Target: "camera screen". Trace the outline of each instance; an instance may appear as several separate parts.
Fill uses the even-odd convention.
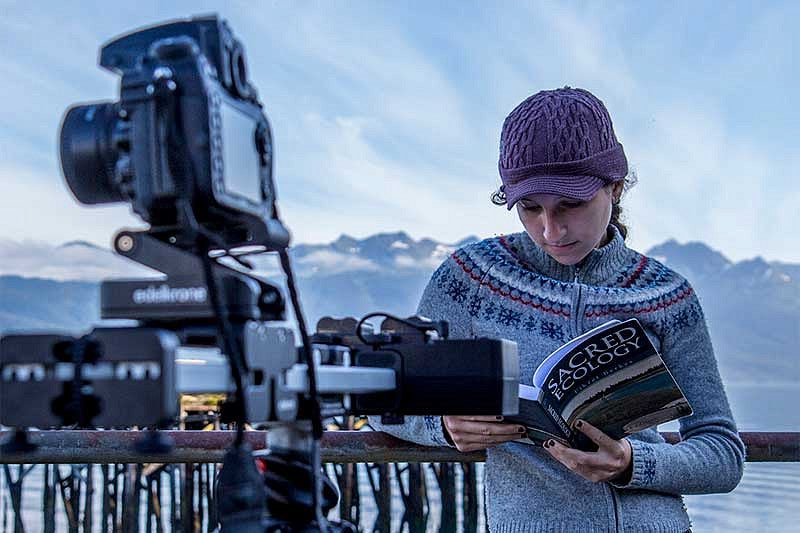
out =
[[[255,142],[255,134],[257,123],[252,118],[229,103],[223,98],[221,108],[222,134],[225,191],[245,198],[256,204],[262,203],[259,169],[259,156]]]

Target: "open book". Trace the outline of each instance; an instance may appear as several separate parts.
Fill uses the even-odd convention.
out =
[[[528,440],[541,444],[550,438],[583,450],[595,450],[597,446],[573,426],[577,420],[582,419],[597,427],[615,439],[691,414],[691,407],[636,318],[624,321],[611,320],[566,343],[551,354],[540,364],[534,375],[532,386],[521,384],[519,394],[519,414],[505,417],[506,421],[526,426]]]

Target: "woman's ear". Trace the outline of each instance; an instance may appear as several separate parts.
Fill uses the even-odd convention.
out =
[[[620,180],[613,183],[611,191],[612,197],[612,202],[617,205],[620,201],[623,191],[624,187],[624,180]]]

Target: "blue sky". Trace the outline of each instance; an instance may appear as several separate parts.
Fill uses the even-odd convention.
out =
[[[215,12],[227,19],[246,48],[251,74],[273,126],[276,146],[276,179],[281,211],[297,242],[327,242],[344,233],[360,238],[381,231],[406,230],[412,237],[454,242],[468,235],[489,236],[521,229],[515,215],[490,204],[487,197],[498,186],[497,151],[501,120],[523,99],[537,90],[569,85],[590,89],[606,103],[639,183],[624,199],[633,247],[644,250],[669,238],[704,241],[736,261],[759,255],[771,260],[800,262],[800,247],[796,219],[800,202],[797,89],[800,83],[795,57],[800,9],[798,2],[479,2],[475,1],[423,2],[139,2],[0,2],[0,176],[2,180],[0,240],[57,244],[79,238],[107,246],[116,228],[138,224],[125,206],[81,207],[69,196],[58,167],[56,134],[63,111],[75,102],[117,98],[117,78],[97,67],[97,50],[105,40],[134,28],[172,18]]]

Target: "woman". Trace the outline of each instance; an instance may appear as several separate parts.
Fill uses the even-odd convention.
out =
[[[450,445],[462,451],[486,449],[486,495],[489,527],[494,532],[579,532],[583,531],[686,532],[691,526],[680,495],[731,491],[738,483],[743,471],[744,451],[721,382],[701,307],[689,283],[674,271],[624,245],[627,229],[619,220],[621,196],[630,179],[626,157],[602,102],[586,90],[566,88],[536,93],[521,103],[505,120],[501,135],[499,169],[503,185],[492,200],[516,210],[525,232],[492,238],[460,248],[437,269],[425,291],[418,312],[423,316],[450,321],[451,337],[477,336],[512,339],[519,344],[521,382],[531,384],[534,369],[552,351],[570,339],[610,319],[637,318],[649,334],[693,408],[693,414],[680,420],[681,443],[666,444],[654,427],[617,441],[584,422],[577,428],[598,444],[597,452],[583,452],[549,440],[543,448],[514,442],[522,432],[520,427],[486,416],[410,417],[404,425],[378,427],[406,440],[431,445]]]

